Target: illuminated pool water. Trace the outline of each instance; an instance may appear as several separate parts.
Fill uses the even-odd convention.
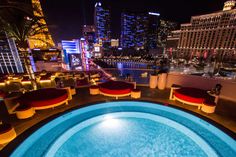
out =
[[[82,157],[108,157],[112,156],[121,157],[143,157],[147,156],[152,157],[165,156],[203,157],[208,156],[213,157],[215,156],[230,157],[236,156],[236,141],[212,125],[199,118],[182,111],[153,103],[146,102],[124,101],[119,102],[113,102],[103,103],[75,110],[65,114],[49,122],[31,135],[20,145],[14,151],[11,156],[37,157],[41,156],[52,157],[52,156],[59,157],[73,156]]]

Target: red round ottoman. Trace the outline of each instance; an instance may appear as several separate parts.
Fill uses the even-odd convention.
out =
[[[90,86],[89,90],[91,95],[97,95],[101,92],[99,92],[99,87],[95,85],[91,86]]]
[[[131,98],[133,98],[137,99],[141,97],[141,90],[139,89],[133,89],[131,92]]]
[[[18,119],[26,119],[32,117],[35,113],[35,112],[34,108],[28,105],[22,105],[22,104],[18,106],[15,111],[16,111],[16,115]]]
[[[203,102],[201,109],[201,111],[205,112],[206,113],[214,113],[215,112],[216,104],[215,102],[207,99]]]
[[[14,128],[9,124],[5,123],[1,124],[0,125],[0,144],[5,144],[11,141],[16,137],[16,133]]]

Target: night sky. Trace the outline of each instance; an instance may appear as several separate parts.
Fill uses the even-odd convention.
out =
[[[111,29],[113,38],[119,38],[120,30],[120,15],[122,10],[145,11],[149,11],[158,12],[161,14],[161,18],[168,20],[174,21],[180,23],[184,23],[189,22],[192,15],[197,15],[209,13],[217,11],[222,10],[225,0],[165,0],[100,0],[106,6],[110,8],[111,14]],[[93,24],[94,5],[97,0],[41,0],[41,3],[46,19],[48,25],[53,38],[57,42],[63,39],[72,39],[81,37],[82,25],[86,24],[88,25]]]

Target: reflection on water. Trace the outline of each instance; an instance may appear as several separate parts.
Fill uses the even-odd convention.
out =
[[[113,66],[117,67],[113,69],[105,69],[106,71],[110,73],[119,80],[125,80],[134,81],[138,83],[139,84],[148,84],[149,80],[148,76],[154,71],[152,69],[148,69],[148,65],[144,63],[139,63],[132,64],[132,62],[116,62],[118,63],[113,63]],[[141,75],[144,74],[145,72],[145,75]]]
[[[119,80],[126,80],[129,78],[139,84],[148,84],[149,82],[149,75],[154,72],[154,71],[151,66],[145,63],[124,62],[123,62],[114,62],[109,64],[117,68],[111,69],[105,69],[106,71],[110,73]],[[227,77],[218,76],[214,76],[213,73],[214,70],[213,65],[209,64],[205,66],[201,69],[198,69],[192,65],[187,66],[185,65],[178,65],[178,66],[171,64],[168,71],[183,74],[196,75],[206,77],[216,77],[224,79],[231,79],[229,80],[235,79],[235,73],[232,73],[232,75],[228,75]]]
[[[152,69],[150,72],[150,69],[144,70],[139,70],[135,69],[137,70],[131,69],[123,69],[119,70],[115,69],[105,69],[106,71],[110,73],[119,80],[127,80],[129,76],[132,82],[133,81],[134,81],[139,84],[148,84],[149,82],[149,76],[152,72]],[[143,77],[140,75],[145,73],[145,72],[147,73],[147,77]]]
[[[108,63],[111,65],[118,68],[131,68],[144,69],[148,69],[152,66],[149,66],[149,65],[145,63],[131,62],[110,62],[112,63]]]
[[[120,72],[120,76],[126,76],[132,73],[133,70],[136,70],[145,72],[147,68],[147,65],[145,64],[133,64],[133,65],[129,63],[124,63],[119,62],[116,66],[117,68]]]

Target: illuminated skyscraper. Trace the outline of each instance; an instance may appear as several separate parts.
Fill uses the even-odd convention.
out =
[[[36,34],[38,35],[32,36],[29,40],[29,44],[31,49],[35,48],[46,49],[51,48],[49,47],[54,47],[55,45],[51,36],[47,27],[43,29],[42,28],[42,33]],[[35,7],[34,15],[38,17],[44,17],[44,16],[40,2],[40,0],[32,0],[32,4],[34,9]],[[41,21],[40,21],[42,25],[46,25],[46,22],[44,18],[41,18]],[[40,40],[35,40],[35,39],[39,39]],[[44,42],[45,41],[47,42]]]
[[[96,28],[96,39],[98,44],[99,40],[102,40],[103,44],[105,42],[110,42],[111,37],[110,22],[110,11],[108,9],[104,9],[104,8],[100,2],[98,2],[95,4],[94,19],[94,24]]]
[[[157,44],[157,31],[158,27],[159,15],[158,13],[148,12],[150,13],[130,12],[126,12],[121,14],[121,46],[124,48],[146,49],[155,49]]]
[[[158,30],[160,18],[159,16],[161,15],[159,13],[149,12],[148,15],[148,19],[149,23],[148,28],[148,41],[147,46],[148,44],[148,49],[155,49],[157,48],[158,34]]]
[[[136,49],[145,49],[147,46],[148,40],[147,42],[148,36],[148,16],[143,14],[138,14],[136,17],[136,35],[135,39],[136,43]]]
[[[82,69],[87,70],[88,60],[91,56],[91,55],[88,50],[88,42],[83,38],[80,39],[68,40],[62,40],[62,44],[63,52],[62,56],[63,60],[64,63],[63,68],[69,70],[75,70]]]
[[[63,48],[62,58],[64,65],[63,63],[63,68],[69,70],[71,67],[71,58],[72,54],[73,56],[77,55],[81,56],[80,47],[80,43],[78,39],[73,39],[75,40],[62,40],[62,50]]]
[[[121,18],[121,47],[126,48],[128,48],[135,47],[136,43],[135,41],[136,29],[136,17],[134,13],[122,13]]]
[[[14,40],[12,39],[7,38],[6,34],[4,32],[0,32],[0,73],[6,74],[13,73],[22,73],[24,72],[21,60],[18,53]]]

